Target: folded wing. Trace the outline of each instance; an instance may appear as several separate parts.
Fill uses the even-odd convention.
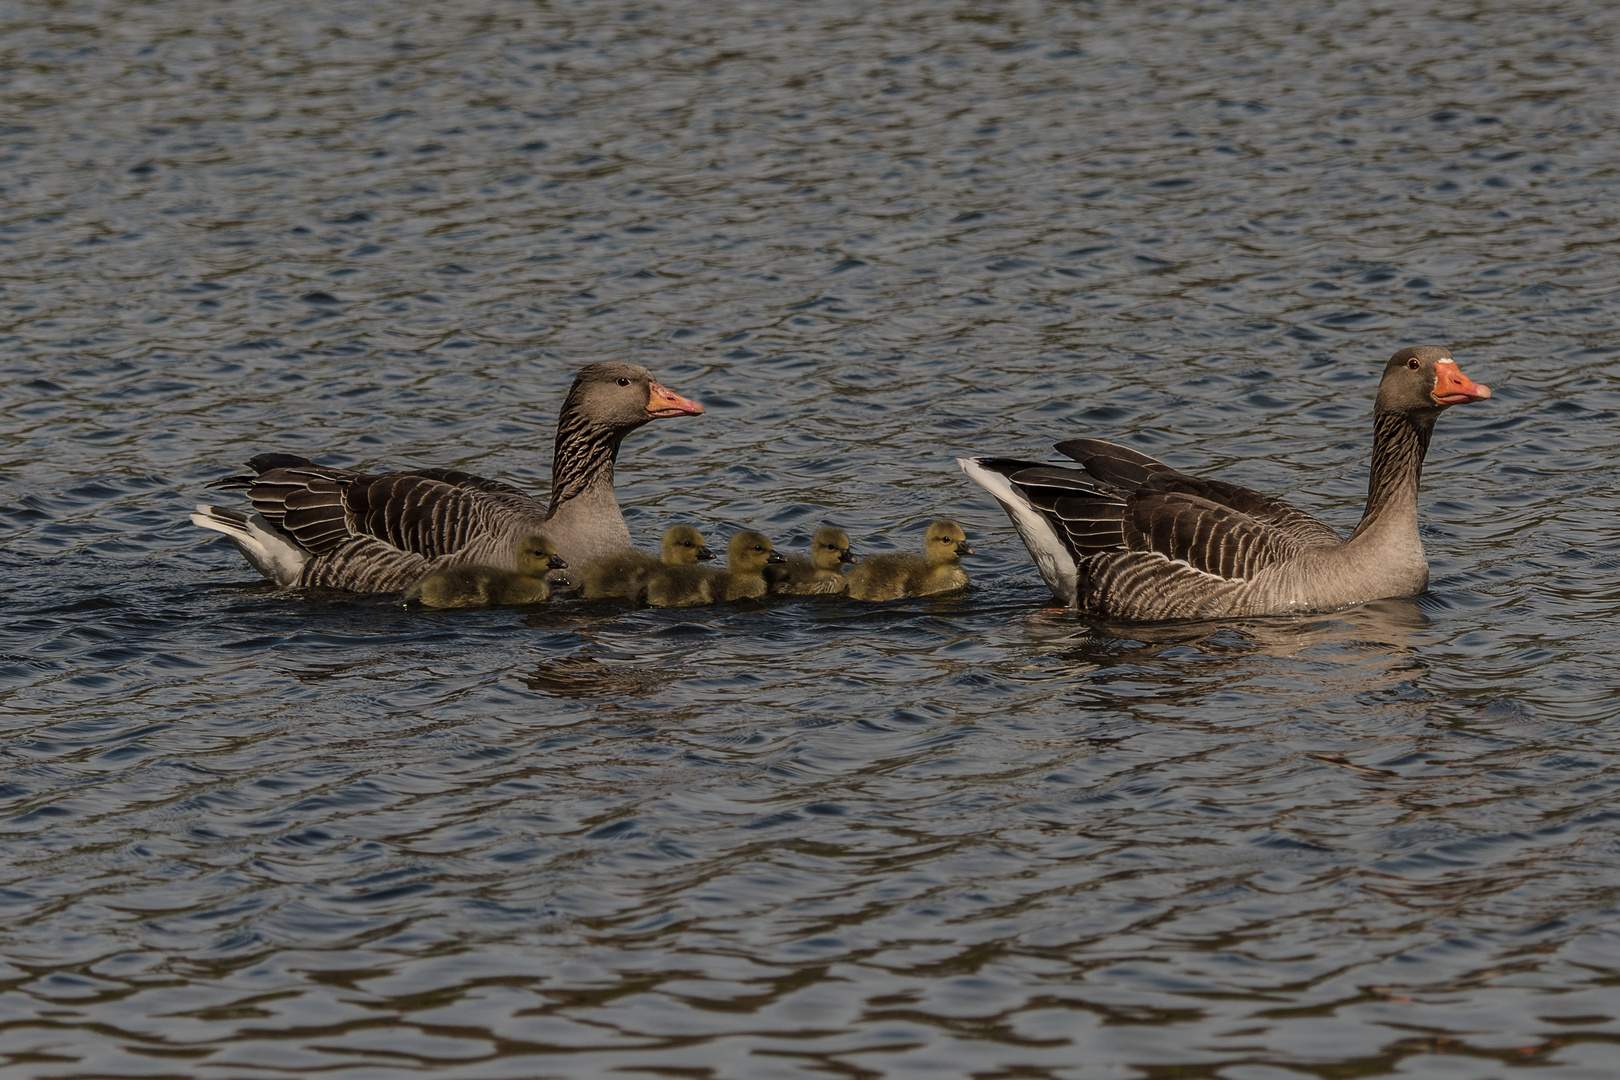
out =
[[[362,549],[377,557],[380,549],[371,543],[358,545],[351,542],[365,539],[429,561],[463,552],[475,539],[489,536],[511,514],[544,517],[544,507],[517,487],[448,468],[372,474],[319,465],[292,454],[262,454],[249,461],[255,475],[239,475],[215,482],[214,487],[246,490],[255,512],[316,557],[331,555],[342,549],[355,556],[341,561],[355,564]]]

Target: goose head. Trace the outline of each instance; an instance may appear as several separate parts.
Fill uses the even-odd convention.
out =
[[[1447,349],[1436,346],[1420,346],[1397,351],[1388,362],[1379,385],[1375,407],[1375,413],[1405,413],[1424,417],[1430,422],[1443,410],[1451,406],[1490,398],[1493,394],[1488,386],[1476,383],[1463,374]]]
[[[625,362],[599,362],[584,367],[577,374],[563,405],[559,430],[569,422],[611,431],[622,435],[654,419],[685,415],[699,415],[705,411],[701,404],[674,393],[657,382],[646,368]]]
[[[519,538],[515,546],[515,565],[518,572],[526,576],[543,576],[551,570],[566,569],[568,564],[558,554],[553,540],[541,535],[531,534]]]
[[[701,534],[696,528],[688,525],[677,525],[667,530],[662,540],[662,563],[667,566],[688,565],[714,558],[714,552],[707,547]]]
[[[745,530],[734,535],[728,544],[728,571],[752,574],[762,573],[767,564],[785,562],[785,556],[775,551],[770,540],[764,534],[751,530]]]
[[[925,557],[930,564],[945,564],[958,563],[963,556],[976,553],[967,542],[965,533],[959,524],[948,520],[939,520],[930,525],[925,536]]]
[[[844,530],[828,525],[817,530],[812,540],[811,563],[816,570],[839,572],[843,563],[854,563],[859,560],[852,554],[850,539]]]

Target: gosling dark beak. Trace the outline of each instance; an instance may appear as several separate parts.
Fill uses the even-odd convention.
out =
[[[551,555],[547,563],[551,569],[567,569],[568,563],[559,555]]]
[[[840,558],[842,563],[854,564],[858,562],[858,558],[853,554],[851,550],[846,548],[840,552]]]
[[[713,559],[716,557],[714,552],[705,545],[698,548],[696,554],[697,561],[704,561]]]
[[[965,540],[957,543],[955,551],[959,556],[964,555],[971,555],[975,554],[975,549]]]
[[[781,552],[773,550],[769,554],[766,560],[768,564],[777,564],[786,562],[785,556]]]

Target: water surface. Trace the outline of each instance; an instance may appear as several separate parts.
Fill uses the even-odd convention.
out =
[[[1620,15],[1593,4],[952,4],[279,4],[85,1],[0,6],[0,1072],[13,1077],[1052,1077],[1611,1077],[1620,1038],[1620,803],[1617,285]],[[966,595],[869,606],[816,597],[675,613],[579,603],[453,614],[273,590],[186,516],[209,482],[265,449],[359,467],[445,464],[544,489],[556,408],[574,370],[598,358],[640,361],[709,413],[650,425],[627,440],[618,482],[631,524],[648,546],[667,523],[761,528],[792,549],[832,519],[867,553],[913,548],[934,516],[962,520],[979,551]],[[963,452],[1048,456],[1050,442],[1087,433],[1286,497],[1348,529],[1363,499],[1371,391],[1388,354],[1409,343],[1445,343],[1495,397],[1443,416],[1424,477],[1431,592],[1322,617],[1152,629],[1094,625],[1055,608],[1006,518],[951,463]]]

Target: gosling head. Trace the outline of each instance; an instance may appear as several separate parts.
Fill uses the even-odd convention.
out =
[[[745,530],[734,535],[728,544],[728,570],[749,573],[760,573],[768,564],[785,562],[785,557],[780,553],[775,551],[770,540],[764,534],[751,530]]]
[[[530,534],[519,538],[515,546],[515,565],[518,572],[528,576],[543,576],[550,570],[565,569],[568,564],[558,555],[556,546],[552,540],[542,535]]]
[[[851,545],[848,535],[844,530],[830,526],[824,526],[817,531],[812,540],[811,562],[817,570],[830,571],[839,571],[843,563],[854,563],[858,561],[851,551]]]
[[[961,526],[953,521],[943,520],[932,523],[927,531],[925,541],[925,552],[928,562],[935,564],[959,563],[961,556],[975,554],[974,550],[967,542],[965,534]]]
[[[696,528],[686,525],[676,525],[665,532],[662,543],[662,561],[666,566],[687,565],[714,558],[714,552],[707,548],[701,534]]]

